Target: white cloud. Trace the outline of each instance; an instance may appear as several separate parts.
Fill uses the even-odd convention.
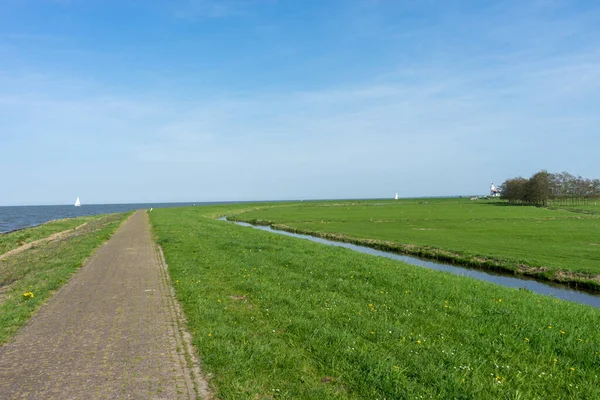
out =
[[[174,12],[175,17],[186,20],[208,19],[215,18],[222,18],[235,16],[246,15],[251,7],[257,1],[249,0],[185,0],[182,4],[178,5]]]
[[[524,37],[522,46],[516,46],[521,32],[513,35],[508,22],[491,27],[481,35],[506,39],[507,45],[479,53],[451,47],[434,62],[419,60],[382,66],[384,73],[349,84],[323,84],[317,89],[233,91],[205,89],[191,100],[156,88],[169,88],[169,77],[162,78],[142,94],[97,83],[32,68],[30,73],[0,72],[0,149],[3,155],[0,166],[4,170],[18,169],[19,174],[3,178],[10,190],[36,200],[53,192],[47,176],[55,177],[62,191],[71,186],[85,187],[90,202],[164,200],[238,200],[291,198],[392,196],[397,190],[404,196],[476,193],[480,187],[517,175],[527,175],[543,168],[595,177],[600,166],[595,153],[600,144],[597,132],[600,97],[600,51],[588,45],[563,50],[565,37],[582,34],[575,17],[559,25],[568,35],[552,33],[553,23],[541,23],[527,29],[540,31],[533,37]],[[189,1],[180,7],[179,17],[189,19],[226,17],[248,12],[249,3],[237,1]],[[426,29],[415,35],[428,44],[433,33]],[[395,37],[394,29],[378,30]]]

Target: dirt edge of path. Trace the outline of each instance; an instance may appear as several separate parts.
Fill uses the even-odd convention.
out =
[[[162,248],[154,241],[154,246],[161,269],[161,274],[169,291],[170,296],[169,301],[174,317],[177,343],[184,351],[184,356],[183,365],[187,366],[186,381],[190,393],[195,393],[197,398],[208,400],[216,400],[212,392],[209,387],[208,380],[201,371],[201,365],[197,356],[197,352],[192,342],[192,337],[187,330],[185,316],[176,298],[175,292],[168,272],[168,266],[166,262]]]

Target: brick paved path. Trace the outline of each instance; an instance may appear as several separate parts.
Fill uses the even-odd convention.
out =
[[[185,343],[179,328],[180,322],[162,259],[152,241],[147,213],[138,210],[55,296],[41,309],[17,335],[13,341],[0,348],[0,398],[5,399],[184,399],[197,398],[193,387],[194,377],[184,358]],[[198,381],[200,394],[205,393],[205,383]]]

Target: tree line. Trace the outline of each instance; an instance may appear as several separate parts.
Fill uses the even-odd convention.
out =
[[[514,204],[522,204],[542,206],[555,205],[561,205],[565,206],[574,205],[584,205],[589,204],[590,200],[596,200],[600,198],[600,179],[586,179],[579,176],[574,176],[567,172],[557,173],[550,173],[543,170],[528,178],[518,177],[506,180],[499,188],[501,192],[501,197]]]

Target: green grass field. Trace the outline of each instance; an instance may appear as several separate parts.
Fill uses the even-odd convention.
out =
[[[558,210],[525,206],[510,206],[505,202],[497,200],[441,199],[418,199],[420,200],[312,202],[254,210],[237,215],[236,219],[254,223],[275,224],[284,229],[379,247],[397,251],[447,260],[467,265],[503,269],[556,281],[581,282],[591,287],[600,288],[600,215],[600,206],[583,206],[573,210]]]
[[[56,223],[28,229],[11,234],[19,233],[20,237],[37,238],[49,236],[48,232],[53,230],[60,231],[77,226],[87,221],[87,225],[68,236],[58,240],[40,244],[22,252],[0,259],[0,345],[10,339],[27,321],[43,303],[47,301],[79,268],[98,246],[108,239],[128,214],[112,214],[106,216],[86,217],[85,219],[65,220]],[[47,229],[44,233],[40,233],[40,229]],[[25,297],[24,293],[32,293]]]
[[[163,248],[176,293],[187,317],[187,324],[218,399],[406,399],[411,398],[501,399],[600,398],[600,310],[547,297],[409,265],[403,263],[213,220],[213,216],[240,213],[247,205],[154,210],[150,216],[158,242]],[[250,214],[287,223],[291,218],[313,227],[346,226],[374,226],[383,228],[383,237],[396,225],[412,224],[413,238],[418,239],[422,228],[451,230],[454,223],[473,224],[474,231],[490,232],[481,218],[517,226],[545,227],[550,211],[456,202],[453,206],[431,201],[427,204],[411,203],[377,205],[343,203],[288,205]],[[466,247],[470,240],[455,227],[458,237],[454,242]],[[472,237],[475,243],[486,244],[491,240]],[[571,213],[550,213],[567,218]],[[381,228],[372,228],[371,235]]]
[[[48,237],[53,234],[75,228],[85,223],[95,219],[97,217],[89,216],[76,218],[62,219],[48,222],[44,224],[34,227],[3,234],[0,234],[0,255],[4,254],[9,251],[31,242]]]

